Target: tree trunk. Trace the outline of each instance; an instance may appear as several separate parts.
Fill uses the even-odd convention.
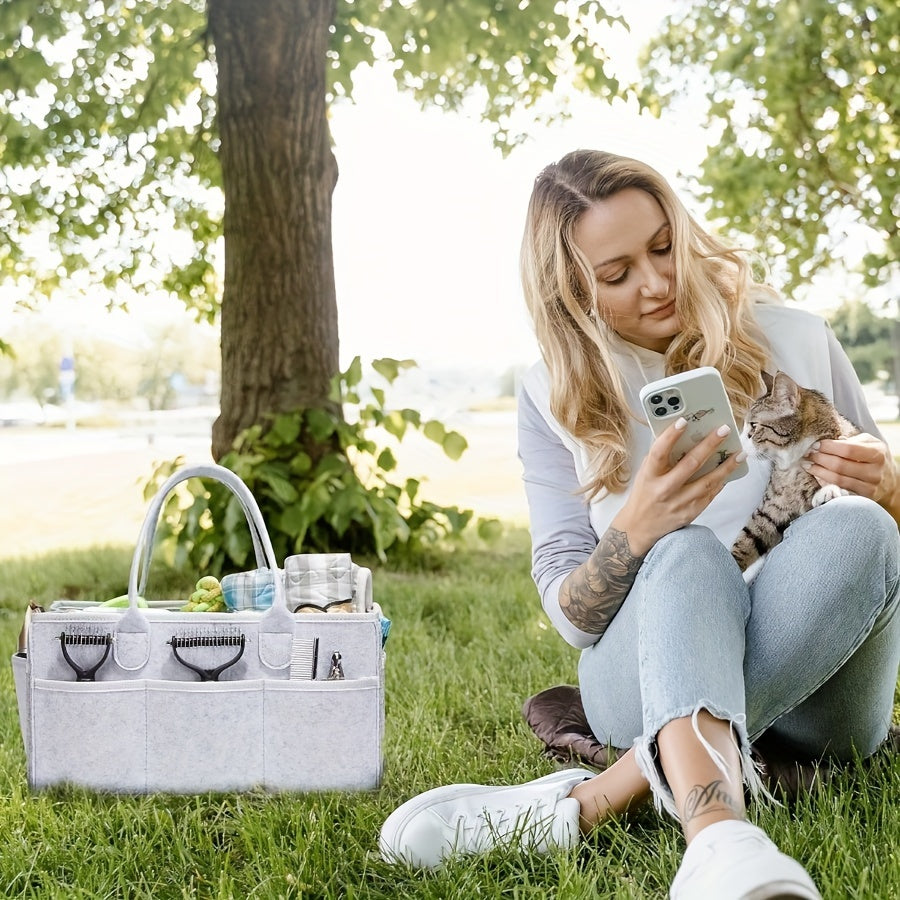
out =
[[[212,454],[219,460],[241,430],[257,422],[265,423],[266,415],[310,406],[327,407],[330,380],[339,370],[339,346],[331,233],[332,197],[337,175],[326,114],[326,53],[337,0],[208,0],[209,25],[217,64],[218,125],[225,204],[224,225],[225,267],[221,322],[222,382],[220,414],[213,426]]]

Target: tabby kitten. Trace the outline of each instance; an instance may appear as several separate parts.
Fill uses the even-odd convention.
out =
[[[732,547],[732,554],[743,571],[781,541],[785,530],[792,521],[808,510],[849,492],[833,485],[821,486],[816,479],[802,468],[801,463],[812,444],[818,440],[844,438],[860,433],[860,429],[840,414],[826,397],[817,391],[800,387],[785,373],[778,371],[774,377],[763,375],[768,392],[752,404],[748,412],[749,435],[758,453],[774,463],[764,497]]]

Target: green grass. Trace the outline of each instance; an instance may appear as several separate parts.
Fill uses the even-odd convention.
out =
[[[385,864],[376,853],[380,823],[398,804],[417,792],[448,782],[510,783],[543,775],[555,768],[522,718],[521,705],[528,695],[557,683],[576,683],[577,653],[562,643],[542,614],[530,576],[527,534],[515,531],[494,551],[466,550],[444,560],[432,571],[400,572],[374,568],[375,596],[394,623],[387,647],[385,775],[381,789],[366,793],[293,796],[239,795],[113,797],[66,789],[35,794],[27,788],[10,665],[0,666],[0,834],[0,896],[99,900],[103,898],[556,898],[664,898],[684,847],[676,825],[647,808],[628,823],[606,823],[577,849],[544,857],[500,850],[426,874]],[[851,766],[814,798],[804,798],[792,808],[752,807],[751,814],[783,849],[806,863],[826,899],[889,900],[900,892],[900,758],[880,754],[867,765]],[[125,592],[130,557],[128,549],[100,548],[0,563],[0,650],[7,661],[14,649],[26,601],[49,602],[59,597],[104,599]],[[182,596],[195,577],[156,569],[151,596]],[[334,747],[352,765],[354,747]]]

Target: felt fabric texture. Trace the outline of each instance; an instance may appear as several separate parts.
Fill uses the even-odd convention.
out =
[[[601,772],[609,766],[626,750],[603,745],[592,733],[584,712],[579,688],[571,685],[559,685],[544,690],[526,699],[522,709],[524,718],[544,747],[544,755],[565,763],[575,762],[589,765]],[[789,750],[770,736],[764,735],[753,744],[752,755],[760,770],[765,787],[778,798],[789,801],[812,791],[830,779],[834,767],[825,761],[794,759]],[[893,725],[883,748],[890,752],[900,752],[900,727]]]
[[[383,771],[385,625],[372,597],[371,570],[353,564],[348,553],[289,557],[290,570],[283,581],[260,509],[248,487],[230,470],[210,463],[179,469],[164,482],[152,500],[136,546],[129,577],[128,609],[32,611],[12,664],[29,784],[38,789],[66,784],[107,792],[137,794],[156,792],[368,790],[379,786]],[[225,613],[200,613],[137,607],[144,591],[158,522],[171,489],[189,478],[212,479],[231,489],[246,516],[258,566],[244,577],[230,605],[253,608]],[[301,600],[308,590],[316,602],[351,598],[356,585],[360,601],[353,615],[293,615],[285,595],[296,587]],[[328,662],[341,660],[342,677],[329,679]],[[272,598],[264,612],[259,587],[271,587]]]

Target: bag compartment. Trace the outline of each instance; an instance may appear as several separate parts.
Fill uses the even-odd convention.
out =
[[[304,641],[317,640],[316,680],[327,679],[333,653],[339,653],[345,679],[354,680],[380,674],[383,668],[384,652],[382,648],[381,626],[378,614],[340,613],[336,614],[303,614],[295,616],[293,635],[295,640]]]
[[[378,675],[356,679],[280,681],[256,679],[242,682],[165,682],[146,680],[111,682],[78,682],[35,679],[31,697],[33,745],[26,744],[30,785],[35,789],[67,784],[116,793],[238,791],[262,788],[274,791],[367,790],[380,785],[383,764],[382,749],[384,714],[383,681]]]
[[[34,679],[31,695],[30,714],[29,782],[36,788],[68,783],[103,791],[142,792],[146,789],[146,705],[144,684],[140,682],[78,682]]]
[[[196,791],[241,791],[260,786],[264,780],[263,715],[263,681],[258,680],[214,682],[145,681],[146,693],[147,738],[146,775],[147,789],[177,793],[192,793]]]
[[[373,789],[379,785],[382,773],[383,693],[381,681],[376,675],[359,679],[329,681],[265,682],[264,699],[264,718],[266,757],[266,787],[274,791],[357,790]]]

